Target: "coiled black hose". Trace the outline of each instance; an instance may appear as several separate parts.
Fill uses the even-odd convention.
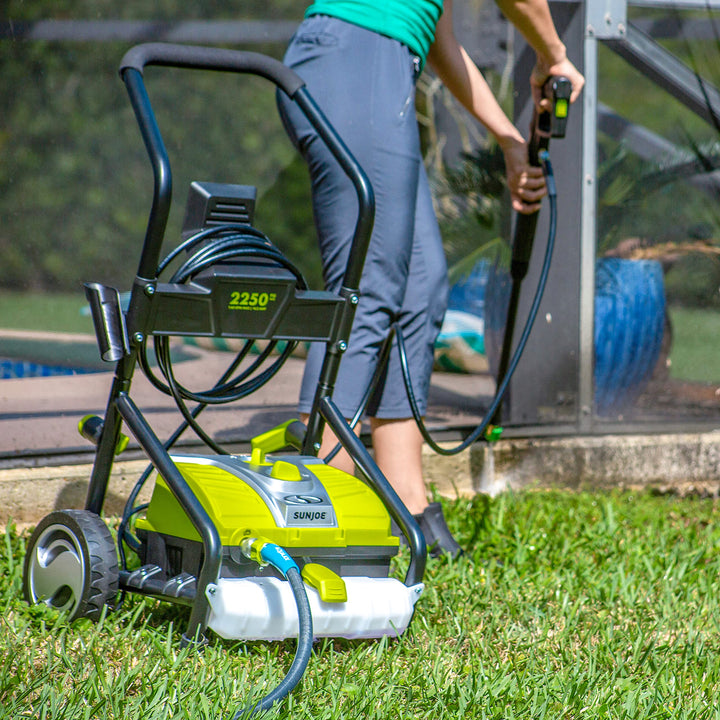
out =
[[[277,341],[271,341],[251,366],[234,378],[228,378],[206,391],[192,391],[180,384],[175,377],[170,357],[169,338],[162,336],[154,336],[154,349],[158,366],[165,380],[159,379],[152,369],[148,354],[148,344],[144,343],[139,354],[139,362],[144,373],[156,388],[174,398],[187,423],[213,451],[222,454],[223,450],[202,430],[184,404],[186,400],[206,405],[230,403],[239,400],[256,391],[272,378],[288,358],[296,346],[296,342],[288,342],[276,360],[271,366],[258,375],[253,376],[277,346]],[[249,226],[223,226],[212,231],[204,231],[186,241],[168,255],[158,268],[157,277],[184,251],[188,252],[199,243],[207,241],[212,233],[219,236],[207,245],[196,250],[170,277],[170,283],[187,283],[204,270],[219,263],[242,260],[261,259],[270,260],[291,272],[296,280],[296,287],[302,290],[307,289],[307,283],[298,269],[259,231]],[[254,341],[248,340],[241,351],[243,358],[249,351]]]

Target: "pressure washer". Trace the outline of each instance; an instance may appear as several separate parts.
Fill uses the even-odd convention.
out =
[[[374,197],[366,176],[296,74],[276,60],[258,53],[159,43],[137,45],[125,54],[120,69],[153,170],[153,201],[127,310],[122,309],[117,289],[94,282],[85,285],[101,356],[115,367],[104,417],[88,416],[80,421],[79,431],[97,446],[84,509],[55,511],[41,520],[29,541],[23,575],[24,594],[30,603],[43,602],[75,618],[98,618],[120,593],[147,595],[191,608],[183,642],[202,644],[207,628],[224,638],[244,640],[298,639],[296,658],[282,682],[255,705],[235,715],[265,710],[287,695],[300,680],[309,659],[314,637],[375,638],[403,634],[422,590],[427,550],[419,527],[331,399],[338,367],[349,337],[374,215]],[[309,289],[301,273],[263,233],[253,227],[254,187],[195,181],[190,187],[181,241],[163,260],[159,260],[172,200],[172,175],[166,148],[143,79],[149,65],[255,75],[271,82],[299,106],[352,182],[358,199],[358,216],[342,287],[338,294]],[[240,400],[272,379],[299,341],[324,341],[326,353],[308,424],[293,419],[253,437],[248,454],[229,454],[200,427],[197,416],[208,406]],[[183,386],[173,368],[169,340],[175,337],[242,338],[245,345],[215,385],[204,391]],[[102,516],[114,456],[126,446],[123,423],[151,462],[128,498],[115,541]],[[163,443],[131,396],[132,378],[138,365],[157,390],[173,397],[184,420],[175,433]],[[337,470],[316,456],[324,424],[330,427],[356,464],[361,478]],[[391,576],[391,562],[398,552],[399,540],[391,531],[391,519],[398,525],[410,550],[403,582]],[[209,448],[206,454],[170,452],[185,429],[192,428]],[[137,503],[141,488],[153,473],[157,474],[149,503]],[[259,340],[268,342],[264,350],[251,361],[251,348]]]

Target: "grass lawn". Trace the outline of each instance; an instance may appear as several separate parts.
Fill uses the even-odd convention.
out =
[[[715,520],[719,503],[710,499],[668,497],[644,493],[569,493],[552,491],[502,495],[492,500],[480,496],[447,504],[449,523],[470,551],[458,561],[430,561],[426,590],[409,631],[396,641],[319,641],[302,683],[272,717],[291,718],[427,718],[493,718],[499,720],[644,719],[703,720],[720,717],[720,528]],[[202,653],[193,654],[179,648],[187,611],[131,596],[122,609],[95,626],[84,620],[70,625],[43,606],[28,608],[20,598],[21,566],[26,535],[9,530],[0,562],[2,613],[0,637],[0,718],[95,719],[155,720],[162,718],[226,718],[277,684],[293,659],[295,642],[245,644],[212,638]]]
[[[673,339],[670,372],[672,377],[685,380],[704,382],[720,382],[720,311],[677,307],[669,308],[673,330]]]
[[[94,333],[91,316],[81,314],[81,309],[87,306],[83,291],[80,287],[77,293],[48,294],[40,293],[35,294],[0,291],[0,328],[78,333]]]

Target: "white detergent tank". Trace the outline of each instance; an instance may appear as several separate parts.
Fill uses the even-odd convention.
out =
[[[408,587],[394,578],[344,577],[348,601],[339,603],[323,602],[314,588],[305,585],[313,619],[314,637],[375,638],[386,636],[395,637],[403,633],[411,619],[414,606],[425,588],[422,583]],[[206,591],[211,608],[208,626],[220,636],[227,639],[254,640],[281,640],[298,636],[298,617],[297,606],[289,583],[274,577],[254,578],[220,579],[217,584],[209,584]]]

